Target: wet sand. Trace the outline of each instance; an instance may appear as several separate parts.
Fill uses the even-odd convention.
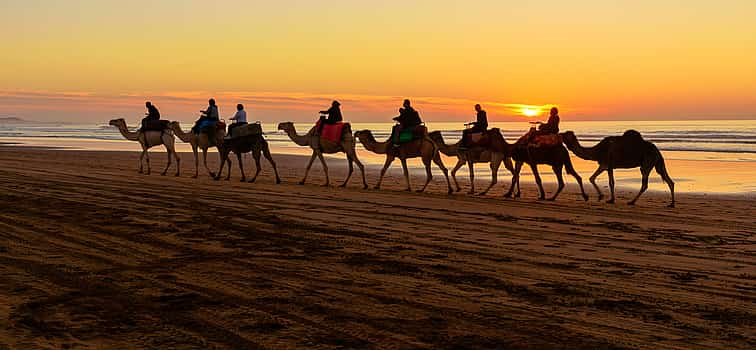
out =
[[[268,163],[256,184],[240,183],[236,167],[231,181],[212,182],[204,172],[194,180],[192,155],[183,153],[183,176],[160,176],[165,154],[153,156],[153,176],[136,174],[137,152],[59,151],[0,146],[0,349],[59,348],[277,348],[401,348],[514,348],[722,348],[756,348],[756,209],[751,198],[715,195],[679,195],[677,209],[666,208],[668,194],[647,193],[634,208],[623,204],[635,193],[620,191],[620,205],[601,204],[590,187],[591,201],[583,203],[574,187],[568,187],[556,202],[537,202],[533,185],[523,186],[523,199],[503,200],[501,185],[487,196],[446,195],[442,177],[437,175],[425,194],[405,193],[397,163],[380,191],[360,189],[358,172],[346,189],[318,187],[324,178],[316,163],[308,186],[295,185],[303,173],[306,158],[275,155],[284,184],[274,185]],[[338,184],[344,176],[344,161],[331,162],[332,183]],[[379,172],[370,166],[367,181],[374,185]],[[509,175],[501,175],[499,184],[508,184]],[[464,169],[459,179],[467,183]]]

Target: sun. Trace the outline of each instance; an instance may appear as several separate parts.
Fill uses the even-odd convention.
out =
[[[524,115],[528,117],[534,117],[538,115],[539,114],[539,110],[532,108],[523,108],[522,113]]]

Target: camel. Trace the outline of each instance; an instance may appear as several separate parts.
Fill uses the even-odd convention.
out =
[[[164,145],[168,154],[168,161],[166,167],[161,175],[165,175],[170,167],[173,156],[176,161],[176,171],[175,176],[180,176],[180,159],[175,150],[175,140],[173,132],[170,128],[163,131],[130,131],[124,119],[120,118],[110,120],[109,125],[117,127],[119,131],[127,140],[139,142],[142,148],[142,152],[139,161],[139,174],[143,173],[143,159],[146,158],[147,168],[146,174],[149,175],[151,172],[148,149],[155,146]]]
[[[464,151],[460,150],[460,142],[449,145],[446,144],[440,131],[434,131],[428,135],[438,147],[440,152],[451,157],[457,156],[458,162],[451,171],[451,176],[455,184],[458,193],[461,189],[456,178],[456,173],[460,168],[466,164],[468,165],[471,187],[468,193],[475,194],[474,171],[474,163],[489,163],[492,176],[492,180],[490,184],[480,195],[485,195],[497,182],[498,174],[498,170],[502,162],[510,172],[514,171],[511,160],[509,156],[509,148],[499,149],[493,149],[490,147],[474,147]],[[499,129],[495,128],[488,131],[489,135],[501,134]]]
[[[215,177],[215,173],[210,170],[207,164],[207,152],[210,147],[217,147],[217,143],[224,138],[225,131],[220,128],[217,128],[214,142],[211,142],[210,137],[207,133],[201,133],[198,135],[192,132],[183,132],[178,121],[172,121],[170,126],[176,136],[182,141],[191,145],[195,161],[195,173],[193,178],[198,178],[198,172],[199,161],[198,156],[198,148],[202,150],[203,156],[203,163],[210,177]],[[229,161],[229,170],[231,166]]]
[[[219,180],[225,161],[229,162],[228,174],[225,180],[229,180],[231,174],[229,153],[234,152],[237,156],[238,161],[241,174],[241,182],[247,181],[243,166],[242,157],[243,153],[251,152],[255,161],[256,167],[256,173],[248,182],[253,184],[261,171],[260,156],[262,153],[272,166],[275,174],[276,184],[281,183],[277,170],[276,164],[271,155],[268,143],[264,138],[262,134],[242,136],[224,140],[218,147],[221,160],[220,168],[214,179]]]
[[[572,152],[580,158],[598,162],[599,166],[590,179],[599,196],[599,200],[603,200],[603,194],[594,179],[607,170],[609,177],[609,184],[611,196],[607,203],[615,203],[615,185],[613,169],[627,169],[640,167],[642,178],[642,184],[639,192],[628,204],[633,205],[646,190],[648,186],[648,177],[653,168],[667,184],[671,193],[671,202],[668,206],[673,208],[675,206],[674,183],[668,174],[663,157],[657,147],[652,143],[643,139],[640,133],[634,130],[628,130],[621,136],[611,136],[605,138],[593,147],[582,147],[573,131],[568,131],[561,134],[563,141]]]
[[[515,161],[515,168],[513,173],[512,184],[505,197],[511,197],[516,183],[517,187],[517,192],[514,197],[520,197],[519,184],[519,176],[523,163],[527,163],[530,167],[533,173],[539,192],[539,199],[542,200],[546,199],[540,175],[537,166],[539,164],[546,164],[551,165],[558,182],[558,188],[552,197],[548,198],[549,201],[554,201],[563,189],[565,185],[563,180],[562,169],[564,168],[566,172],[574,177],[578,183],[584,200],[588,201],[588,195],[585,193],[581,177],[578,175],[573,166],[567,149],[561,144],[535,147],[531,145],[521,144],[518,143],[513,146],[512,153],[512,157]]]
[[[339,187],[345,187],[347,184],[353,172],[353,163],[356,163],[362,173],[363,189],[367,189],[364,166],[359,160],[356,153],[355,148],[356,143],[351,132],[351,125],[348,123],[344,123],[340,142],[336,143],[325,140],[314,134],[314,127],[306,135],[299,135],[296,130],[292,122],[284,122],[279,124],[277,129],[285,132],[293,142],[300,146],[309,146],[312,150],[312,155],[306,168],[305,174],[303,178],[298,184],[302,185],[305,183],[315,158],[319,158],[323,167],[326,179],[323,186],[330,186],[329,171],[323,155],[344,152],[347,157],[349,170],[346,179]]]
[[[395,158],[399,158],[402,164],[405,179],[407,186],[406,191],[411,191],[411,188],[407,163],[408,158],[422,157],[422,161],[425,166],[426,172],[426,181],[423,187],[416,192],[423,192],[431,181],[432,175],[430,166],[432,160],[442,171],[446,179],[449,194],[453,193],[449,178],[447,169],[444,165],[441,159],[438,146],[429,137],[425,129],[423,137],[401,145],[395,149],[391,141],[379,142],[376,141],[370,130],[364,130],[355,132],[355,137],[359,139],[366,149],[374,153],[386,155],[386,160],[381,172],[379,180],[374,188],[379,190],[385,173]]]

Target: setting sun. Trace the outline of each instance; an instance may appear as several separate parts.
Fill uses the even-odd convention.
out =
[[[525,108],[521,111],[524,116],[531,117],[537,116],[539,114],[539,110],[532,108]]]

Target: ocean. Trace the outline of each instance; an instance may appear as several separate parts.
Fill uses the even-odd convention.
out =
[[[627,129],[634,129],[640,132],[644,138],[656,144],[665,157],[670,174],[677,184],[676,191],[681,192],[741,194],[756,197],[756,120],[696,120],[692,121],[563,121],[560,126],[562,131],[573,130],[584,146],[591,146],[607,136],[620,135]],[[82,124],[54,123],[0,123],[0,143],[5,143],[65,149],[115,151],[140,151],[136,143],[124,140],[117,130],[105,121],[100,123]],[[274,153],[310,155],[309,149],[295,145],[284,133],[276,130],[277,123],[263,123],[263,129]],[[441,130],[447,143],[456,142],[461,136],[463,122],[425,122],[430,130]],[[490,126],[500,128],[505,138],[511,143],[528,130],[530,124],[524,122],[492,122]],[[379,141],[388,138],[393,123],[355,123],[351,124],[354,130],[370,129]],[[640,185],[640,175],[637,169],[616,171],[618,186],[634,189]],[[597,167],[594,163],[581,160],[573,155],[573,162],[587,185],[587,179]],[[365,163],[373,165],[382,165],[383,157],[368,152],[358,144],[358,154]],[[476,166],[476,180],[490,178],[490,171],[484,163]],[[666,191],[666,187],[656,175],[652,173],[650,191]],[[555,178],[548,167],[543,166],[541,172],[545,182],[553,183]],[[456,174],[461,183],[468,183],[468,172],[466,166]],[[502,168],[499,178],[501,184],[509,182],[509,173]],[[299,133],[305,133],[312,124],[297,123]],[[177,140],[178,151],[190,151],[189,146]],[[532,181],[528,169],[524,167],[523,182]],[[456,163],[456,159],[445,158],[444,162],[450,169]],[[422,167],[419,160],[409,162],[414,171]],[[606,173],[599,178],[599,184],[606,185]],[[192,125],[190,121],[182,122],[185,129]],[[566,176],[567,184],[574,183],[572,177]],[[401,168],[396,161],[395,169]],[[331,158],[345,158],[335,155]],[[592,194],[594,189],[586,188]]]

